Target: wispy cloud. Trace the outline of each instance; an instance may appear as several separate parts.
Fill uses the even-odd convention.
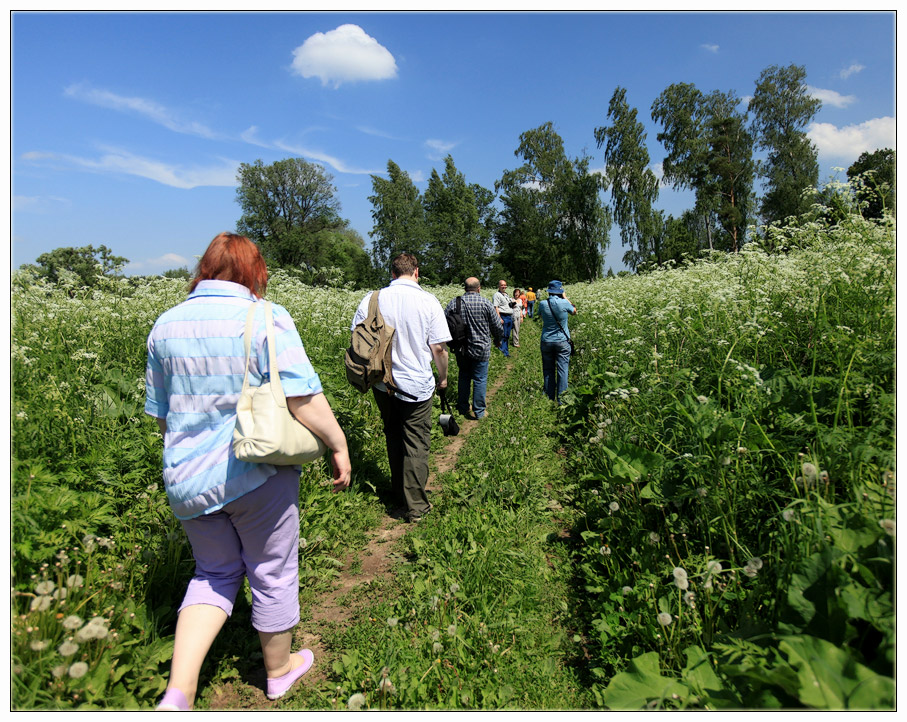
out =
[[[52,212],[62,207],[67,207],[71,206],[71,201],[65,198],[53,196],[32,196],[14,195],[12,198],[12,210],[18,212],[47,213]]]
[[[811,86],[806,86],[808,92],[812,97],[821,101],[824,105],[828,105],[839,108],[845,108],[857,101],[856,95],[844,95],[832,90],[818,88]]]
[[[383,171],[364,169],[348,165],[345,161],[323,152],[300,146],[289,144],[283,141],[275,141],[272,147],[320,162],[330,166],[340,173],[344,173],[361,175],[368,174],[379,174]]]
[[[717,44],[700,44],[700,48],[712,53],[718,53],[720,46]]]
[[[358,126],[356,129],[361,132],[368,135],[391,140],[402,141],[408,140],[405,138],[399,137],[385,131],[373,128],[369,126]]]
[[[853,75],[859,73],[866,68],[861,64],[855,63],[840,71],[840,76],[842,79],[846,79]]]
[[[425,141],[425,146],[429,148],[429,159],[437,161],[442,159],[459,143],[439,140],[437,139],[429,139]]]
[[[807,134],[822,155],[841,160],[855,160],[863,151],[870,152],[883,148],[895,148],[896,138],[896,125],[894,117],[883,117],[870,120],[859,124],[846,126],[839,128],[829,123],[814,123],[809,127]]]
[[[67,87],[64,92],[66,96],[80,101],[121,112],[134,113],[178,133],[193,135],[214,140],[222,136],[201,123],[183,120],[178,117],[178,113],[152,100],[139,97],[127,97],[105,90],[92,87],[84,82]]]
[[[72,166],[85,170],[100,173],[118,173],[146,178],[173,187],[187,189],[203,186],[235,186],[238,162],[226,159],[222,159],[219,165],[204,167],[185,167],[141,157],[124,150],[106,147],[101,149],[102,155],[97,158],[87,158],[66,154],[36,151],[23,154],[23,160],[39,163],[47,163],[65,166]]]
[[[158,273],[185,267],[191,270],[196,264],[195,259],[191,259],[176,253],[167,253],[155,258],[150,258],[138,261],[132,261],[126,265],[124,270],[132,272],[143,272],[147,274]]]
[[[330,85],[337,88],[343,83],[384,80],[397,77],[397,66],[394,57],[389,51],[357,25],[346,24],[326,33],[315,33],[293,51],[292,71],[304,78],[319,77],[323,86]]]

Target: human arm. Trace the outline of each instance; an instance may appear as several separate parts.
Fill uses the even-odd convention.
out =
[[[449,355],[445,343],[434,343],[428,345],[432,354],[433,359],[438,371],[438,384],[439,388],[446,388],[448,384],[448,367]]]
[[[349,486],[351,475],[351,464],[345,435],[340,427],[326,398],[322,392],[312,395],[287,397],[288,408],[294,417],[322,440],[332,451],[332,461],[334,477],[333,492],[341,491]]]
[[[155,418],[156,421],[160,430],[161,435],[163,436],[166,434],[167,428],[166,419],[160,418]]]

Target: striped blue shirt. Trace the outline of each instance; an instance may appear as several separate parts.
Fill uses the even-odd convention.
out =
[[[245,286],[227,281],[202,280],[187,300],[160,315],[147,340],[146,397],[145,410],[149,415],[166,420],[167,430],[164,441],[163,480],[171,507],[179,520],[212,513],[261,485],[278,470],[272,465],[241,462],[232,453],[232,439],[236,416],[235,409],[243,384],[245,357],[243,335],[248,305],[256,300]],[[290,314],[281,306],[272,303],[279,375],[286,397],[313,395],[322,391],[320,379],[309,361]],[[261,303],[254,320],[254,335],[249,367],[249,386],[259,386],[269,369],[263,307]]]

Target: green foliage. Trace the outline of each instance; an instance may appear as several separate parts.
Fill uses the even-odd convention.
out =
[[[594,132],[598,148],[605,146],[605,185],[610,188],[612,214],[621,229],[622,244],[629,247],[628,255],[629,265],[632,269],[637,268],[641,260],[653,257],[658,264],[665,260],[659,242],[661,238],[661,216],[652,208],[658,196],[658,180],[650,167],[650,159],[645,144],[646,135],[642,123],[638,122],[636,108],[630,108],[626,101],[626,89],[618,87],[609,104],[608,116],[613,122],[612,127],[598,127]]]
[[[491,247],[491,230],[483,221],[488,215],[493,194],[480,186],[467,184],[463,174],[457,170],[452,157],[448,155],[445,159],[445,170],[442,177],[433,169],[423,200],[428,238],[425,261],[420,264],[420,276],[435,284],[462,283],[465,278],[472,276],[483,278],[484,264]]]
[[[818,168],[817,151],[804,131],[821,107],[821,102],[811,96],[805,84],[806,72],[804,67],[791,64],[785,67],[774,65],[762,70],[748,108],[753,115],[752,131],[759,148],[767,151],[768,156],[759,173],[766,179],[766,187],[760,209],[763,223],[767,224],[803,214],[809,209],[809,198],[804,196],[804,191],[814,189],[818,182]]]
[[[522,133],[515,155],[525,160],[519,168],[505,172],[496,185],[496,191],[501,192],[502,209],[496,230],[497,260],[510,276],[520,279],[521,284],[538,288],[554,277],[569,282],[602,278],[604,253],[609,243],[610,215],[600,196],[601,182],[599,174],[589,174],[589,158],[585,156],[571,160],[566,156],[562,139],[548,121],[537,128]]]
[[[885,208],[896,216],[895,197],[895,182],[896,152],[889,148],[876,150],[871,153],[864,151],[860,156],[847,170],[847,178],[855,187],[855,195],[859,202],[865,204],[863,215],[869,218],[882,218]]]
[[[70,247],[58,248],[52,251],[39,255],[36,260],[36,266],[22,266],[23,270],[27,268],[34,271],[38,278],[73,289],[80,288],[93,288],[99,285],[101,279],[119,272],[128,261],[126,258],[113,255],[110,249],[103,245],[96,248],[90,245],[78,248]]]
[[[329,256],[349,254],[349,244],[362,246],[361,241],[339,216],[340,206],[332,176],[320,166],[300,158],[289,158],[266,165],[259,159],[252,164],[240,163],[236,200],[242,210],[242,215],[237,224],[237,230],[256,242],[269,265],[295,268],[317,268],[332,264]]]
[[[384,279],[388,276],[391,260],[402,252],[414,253],[419,259],[424,255],[426,239],[425,213],[418,189],[405,171],[401,170],[397,164],[389,159],[387,169],[388,179],[376,175],[371,177],[373,193],[368,199],[372,205],[373,230],[368,233],[372,238],[372,256],[374,265]]]
[[[787,255],[768,254],[752,245],[740,254],[611,281],[607,285],[570,288],[570,297],[584,313],[574,336],[585,339],[593,351],[571,378],[572,400],[563,413],[564,438],[571,443],[571,461],[584,486],[575,559],[579,586],[587,595],[581,612],[593,659],[590,671],[599,703],[612,708],[770,708],[881,709],[893,707],[894,622],[894,405],[893,238],[890,225],[850,216],[833,225],[814,222],[772,230]]]
[[[895,493],[894,414],[894,221],[843,213],[833,223],[825,215],[767,228],[738,254],[715,253],[697,262],[568,287],[580,313],[570,327],[578,345],[564,406],[555,407],[540,393],[537,323],[523,323],[521,348],[508,360],[492,355],[490,388],[506,374],[486,421],[478,422],[432,498],[435,509],[392,550],[396,576],[345,592],[359,616],[324,631],[325,673],[284,703],[304,708],[439,709],[893,709]],[[190,549],[160,487],[161,440],[155,424],[143,414],[145,340],[155,318],[187,295],[183,279],[106,279],[93,290],[68,289],[39,279],[15,287],[12,297],[12,687],[14,709],[149,709],[165,687],[176,607],[193,567]],[[354,466],[351,491],[334,495],[325,464],[308,465],[300,480],[303,613],[351,564],[391,498],[381,421],[372,399],[348,386],[341,359],[360,292],[312,287],[279,267],[272,274],[267,297],[289,309],[350,445]],[[244,597],[203,670],[201,708],[211,704],[224,681],[239,685],[261,673]],[[443,305],[459,292],[458,286],[430,287]],[[435,428],[434,450],[447,442]]]

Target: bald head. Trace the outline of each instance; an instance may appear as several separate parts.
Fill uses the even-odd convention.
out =
[[[470,277],[466,279],[464,285],[465,291],[470,292],[478,292],[480,289],[480,282],[478,278]]]

